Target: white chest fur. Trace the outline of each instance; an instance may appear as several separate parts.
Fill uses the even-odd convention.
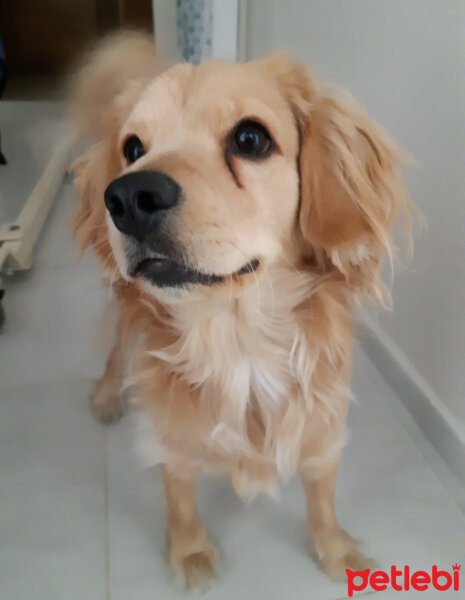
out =
[[[173,323],[179,335],[175,343],[168,347],[149,351],[153,356],[169,364],[171,370],[206,396],[222,395],[221,408],[210,432],[208,443],[225,453],[246,455],[251,449],[246,430],[246,415],[252,399],[257,403],[264,422],[268,455],[281,475],[288,476],[295,470],[301,436],[302,411],[292,410],[289,398],[297,393],[299,398],[294,400],[311,407],[312,399],[308,391],[313,365],[304,334],[301,330],[296,315],[296,308],[311,294],[311,278],[306,274],[277,269],[263,278],[260,284],[245,290],[240,298],[215,301],[198,301],[190,303],[188,311],[182,304],[172,308]]]

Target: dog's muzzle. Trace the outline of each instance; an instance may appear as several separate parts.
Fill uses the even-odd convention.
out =
[[[261,262],[256,258],[252,259],[235,272],[228,275],[203,272],[192,266],[179,244],[170,235],[170,219],[182,201],[181,187],[169,175],[156,171],[137,171],[123,176],[113,181],[107,188],[104,195],[105,205],[116,228],[126,236],[125,249],[129,276],[143,279],[158,287],[178,287],[194,284],[209,286],[224,282],[230,277],[244,276],[257,270]]]

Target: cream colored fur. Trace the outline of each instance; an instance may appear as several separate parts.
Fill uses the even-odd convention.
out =
[[[168,515],[168,556],[174,572],[182,572],[190,588],[211,580],[217,555],[196,512],[196,482],[204,474],[228,474],[238,494],[248,500],[263,490],[276,496],[278,485],[299,471],[307,499],[309,526],[322,568],[333,578],[345,577],[345,568],[363,569],[372,564],[358,549],[357,544],[338,524],[334,507],[337,470],[346,437],[345,426],[350,395],[352,328],[350,300],[369,297],[386,304],[390,296],[379,275],[384,256],[394,256],[392,229],[397,218],[407,222],[411,206],[398,169],[402,155],[352,98],[331,96],[305,68],[282,54],[240,65],[209,60],[198,67],[180,64],[163,72],[148,39],[123,35],[106,43],[79,75],[75,111],[84,129],[95,134],[95,144],[75,166],[81,202],[73,227],[81,249],[92,245],[120,306],[117,341],[90,403],[97,417],[107,422],[120,417],[119,391],[123,384],[124,362],[132,365],[126,384],[141,419],[141,448],[146,463],[163,463]],[[158,170],[172,177],[183,191],[183,201],[169,219],[169,238],[182,253],[182,263],[203,273],[223,276],[221,283],[163,288],[128,274],[127,240],[109,219],[102,199],[107,186],[122,175],[140,170]],[[248,160],[232,152],[228,140],[237,123],[245,119],[259,120],[276,142],[272,153],[262,160]],[[125,139],[136,134],[143,143],[144,156],[128,166],[122,151]],[[241,267],[256,259],[258,267],[254,272],[241,272]]]

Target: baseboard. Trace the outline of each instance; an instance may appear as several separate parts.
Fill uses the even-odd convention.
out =
[[[60,131],[60,139],[51,151],[50,159],[14,222],[6,223],[0,228],[0,271],[4,269],[19,270],[29,269],[32,263],[33,251],[40,233],[54,202],[70,163],[73,149],[77,141],[77,134],[73,131]]]
[[[439,397],[402,351],[381,327],[374,318],[362,311],[358,319],[358,337],[363,349],[398,396],[426,437],[436,450],[451,471],[461,482],[465,482],[465,433],[458,427],[455,418]]]

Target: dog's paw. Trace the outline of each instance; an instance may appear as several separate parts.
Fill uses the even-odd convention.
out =
[[[319,559],[319,563],[321,567],[332,580],[344,582],[347,581],[346,569],[357,571],[362,571],[366,569],[376,570],[378,566],[375,560],[364,555],[359,548],[358,542],[342,529],[327,535],[320,539],[316,545],[316,551]]]
[[[103,378],[96,382],[95,386],[90,398],[90,405],[92,412],[97,420],[104,424],[108,424],[116,422],[120,419],[123,413],[119,392],[113,381]]]
[[[184,558],[182,562],[182,571],[186,587],[190,590],[195,591],[201,591],[209,588],[215,576],[215,566],[216,560],[214,552],[207,552],[204,551],[192,554]]]
[[[213,545],[209,544],[204,549],[187,555],[182,557],[177,557],[175,561],[171,556],[171,565],[175,575],[179,576],[188,590],[194,592],[200,592],[209,589],[215,576],[215,568],[217,561],[218,555],[217,551]]]

